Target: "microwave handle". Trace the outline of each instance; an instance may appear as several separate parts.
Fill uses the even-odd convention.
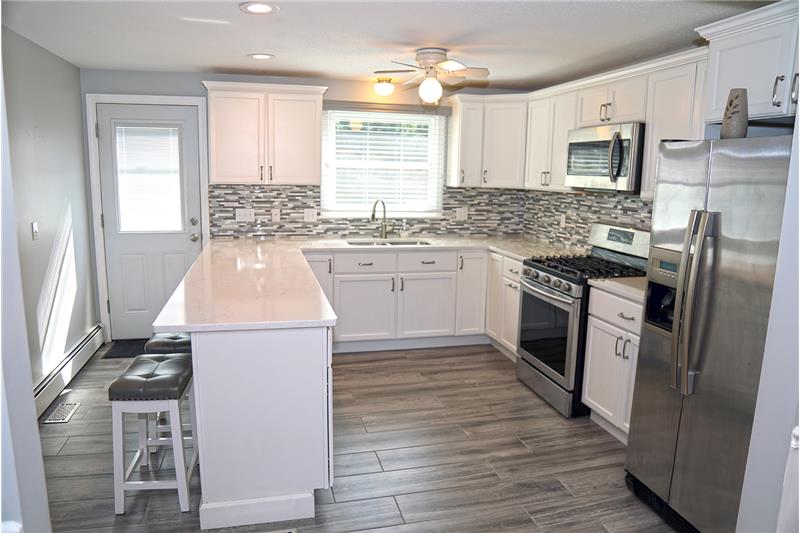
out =
[[[619,169],[615,170],[613,166],[613,158],[614,150],[621,137],[619,131],[615,131],[613,134],[609,143],[607,165],[608,163],[608,171],[609,177],[612,182],[616,182],[618,177],[617,173]],[[620,154],[620,161],[622,158],[622,154]]]

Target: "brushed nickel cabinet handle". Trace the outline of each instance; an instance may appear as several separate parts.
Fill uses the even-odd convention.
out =
[[[463,169],[461,169],[460,174],[460,182],[463,184],[465,181],[465,173]]]
[[[545,173],[543,170],[540,174],[540,185],[544,186],[545,185],[544,181],[544,177]]]
[[[391,279],[391,292],[395,292],[395,279],[393,276]]]
[[[358,262],[358,266],[373,266],[373,262]]]
[[[791,93],[791,99],[792,103],[798,103],[798,77],[800,73],[795,73],[793,79]]]
[[[626,347],[627,347],[629,343],[631,343],[630,339],[626,339],[624,343],[623,344],[621,354],[622,358],[626,360],[630,359],[630,356],[626,355]]]
[[[785,75],[776,76],[773,87],[772,96],[772,105],[775,107],[780,107],[783,103],[776,98],[778,98],[777,91],[779,82],[785,80]]]
[[[487,174],[488,170],[484,170],[483,173],[483,182],[484,184],[488,183],[487,178]]]
[[[271,165],[269,165],[269,181],[273,181],[273,166]]]
[[[422,259],[421,264],[426,265],[431,265],[436,264],[436,262],[435,260],[427,261],[423,260]]]
[[[619,349],[619,342],[622,341],[622,337],[617,337],[615,341],[615,356],[621,357],[621,355]]]
[[[260,165],[259,170],[259,178],[262,182],[264,179],[264,166],[262,165]]]
[[[609,112],[613,104],[611,102],[607,102],[605,110],[604,119],[605,122],[609,122],[611,119]]]
[[[402,276],[400,279],[400,290],[401,292],[404,291],[404,279]]]
[[[464,260],[463,256],[459,256],[460,263],[459,270],[463,270],[464,264]]]
[[[604,112],[604,108],[606,107],[606,104],[601,104],[599,110],[599,119],[602,123],[604,120],[603,116]]]
[[[329,258],[327,261],[328,263],[328,272],[329,274],[332,273],[332,259]]]
[[[623,313],[624,312],[619,312],[617,315],[618,317],[624,319],[622,320],[634,321],[636,317],[632,316],[628,316]]]

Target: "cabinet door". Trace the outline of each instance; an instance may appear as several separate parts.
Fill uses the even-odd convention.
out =
[[[546,178],[546,190],[564,191],[571,190],[564,185],[566,175],[568,152],[568,137],[569,131],[577,128],[577,93],[571,92],[552,98],[552,121],[550,171]]]
[[[496,340],[500,340],[501,335],[502,319],[503,283],[502,256],[495,253],[490,253],[489,256],[487,282],[487,295],[486,316],[485,320],[486,324],[486,333]]]
[[[451,119],[450,154],[451,159],[448,185],[455,187],[478,187],[481,183],[483,140],[483,104],[478,102],[460,102],[454,106],[454,113]]]
[[[430,273],[399,273],[398,312],[398,338],[441,336],[454,335],[456,295],[456,272],[432,272]]]
[[[269,130],[268,183],[275,184],[304,184],[319,185],[321,173],[321,124],[322,96],[318,95],[273,93],[268,95],[268,104],[269,108],[268,119]]]
[[[333,302],[333,256],[326,254],[306,254],[305,256],[307,261],[319,283],[329,302]]]
[[[494,188],[522,188],[524,181],[525,148],[527,113],[527,102],[487,102],[484,106],[483,157],[482,186]]]
[[[334,309],[338,319],[334,332],[335,341],[373,340],[395,338],[395,330],[397,282],[395,274],[369,274],[367,275],[336,275],[334,279]]]
[[[264,178],[265,152],[265,97],[263,93],[256,93],[232,91],[208,91],[208,109],[210,178],[211,183],[262,183]]]
[[[578,123],[578,127],[583,127],[597,125],[604,123],[601,106],[605,105],[608,101],[608,91],[606,85],[579,90],[578,95],[578,104],[579,108]]]
[[[756,118],[788,115],[791,98],[792,71],[797,47],[797,17],[790,20],[712,40],[709,46],[709,69],[707,75],[705,117],[706,122],[721,122],[730,88],[746,88],[748,92],[748,109],[750,117]],[[773,104],[773,88],[775,88],[775,104]]]
[[[487,254],[483,252],[460,252],[458,260],[456,305],[455,335],[470,335],[483,334],[485,330],[484,323],[486,308],[487,265]]]
[[[800,71],[798,64],[799,55],[796,53],[794,57],[794,64],[790,87],[790,98],[789,115],[795,115],[798,102],[798,95],[800,95],[800,79],[798,79]]]
[[[552,107],[550,99],[545,99],[528,102],[528,116],[526,150],[526,168],[525,189],[546,189],[546,172],[550,171],[551,140],[552,124]]]
[[[647,77],[641,76],[622,80],[612,83],[609,87],[608,101],[609,105],[607,113],[611,123],[641,122],[645,120],[647,96]]]
[[[587,322],[586,345],[586,354],[584,366],[583,393],[582,402],[603,417],[617,426],[621,425],[622,419],[620,396],[620,391],[625,385],[624,378],[622,374],[622,358],[619,354],[626,336],[625,332],[590,315]]]
[[[623,430],[628,434],[629,430],[636,370],[638,359],[639,343],[640,339],[638,336],[628,333],[622,349],[624,365],[624,369],[622,373],[622,377],[625,381],[622,388],[622,410],[621,417]]]
[[[507,349],[516,354],[517,344],[519,333],[520,307],[520,299],[519,284],[511,281],[507,278],[503,278],[503,300],[502,304],[503,310],[502,315],[501,342]]]
[[[648,81],[647,114],[646,120],[643,168],[641,180],[641,196],[652,199],[656,175],[656,164],[660,141],[667,139],[694,139],[696,130],[695,117],[695,86],[697,63],[670,68],[651,74]]]

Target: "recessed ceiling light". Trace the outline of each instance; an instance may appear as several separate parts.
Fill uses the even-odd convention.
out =
[[[269,59],[275,57],[271,54],[263,53],[252,53],[247,56],[253,59],[261,59],[261,60],[265,59]]]
[[[262,2],[246,2],[239,5],[240,9],[245,13],[253,15],[261,15],[266,14],[271,12],[276,9],[274,7]]]

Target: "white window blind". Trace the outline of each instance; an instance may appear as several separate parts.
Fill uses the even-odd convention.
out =
[[[446,117],[435,115],[358,111],[328,110],[323,113],[323,173],[321,185],[321,210],[324,217],[369,217],[373,203],[379,198],[385,201],[389,217],[424,217],[437,216],[441,214],[445,163]]]

